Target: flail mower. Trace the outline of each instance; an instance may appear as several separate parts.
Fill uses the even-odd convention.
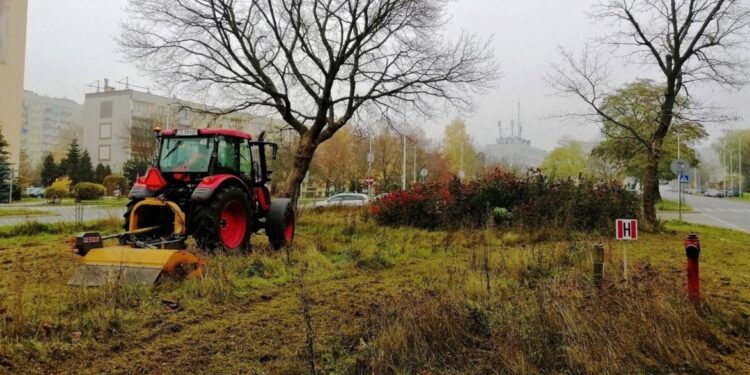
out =
[[[132,282],[153,283],[163,274],[191,277],[200,277],[206,273],[204,260],[186,249],[186,241],[190,235],[199,249],[206,251],[247,252],[251,234],[264,229],[272,248],[279,249],[291,244],[294,238],[295,224],[294,210],[289,199],[272,199],[267,185],[272,173],[267,167],[266,151],[270,150],[275,159],[278,145],[263,140],[263,133],[256,139],[243,131],[224,129],[182,129],[161,131],[155,128],[159,148],[154,163],[144,176],[138,178],[131,189],[125,219],[124,232],[109,236],[103,236],[97,232],[80,233],[72,241],[72,250],[82,257],[82,263],[68,282],[72,285],[97,286],[116,280]],[[104,241],[118,239],[119,245],[103,246]]]

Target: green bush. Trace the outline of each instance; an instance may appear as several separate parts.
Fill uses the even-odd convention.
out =
[[[105,187],[103,185],[89,182],[82,182],[75,185],[74,189],[75,199],[77,203],[83,200],[95,200],[100,198],[105,195],[106,191]]]
[[[49,199],[55,198],[60,199],[68,197],[70,194],[70,189],[72,182],[66,175],[62,177],[58,178],[46,189],[45,193],[45,197]]]
[[[127,195],[128,191],[129,185],[125,177],[116,173],[111,175],[107,176],[103,179],[103,184],[106,189],[107,195],[114,195],[114,190],[119,188],[121,197],[123,195]]]

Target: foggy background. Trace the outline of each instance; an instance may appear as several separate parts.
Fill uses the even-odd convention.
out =
[[[524,137],[530,139],[533,145],[548,150],[552,149],[560,139],[567,136],[585,141],[598,138],[598,129],[595,124],[583,124],[553,116],[582,106],[575,99],[558,97],[543,79],[551,64],[560,62],[557,47],[579,51],[590,38],[604,35],[612,30],[611,25],[595,22],[586,15],[594,1],[585,0],[465,0],[450,2],[448,11],[452,18],[445,35],[453,37],[462,29],[485,38],[493,35],[495,52],[503,75],[495,89],[476,100],[474,113],[461,114],[466,120],[468,130],[480,150],[497,137],[497,121],[501,120],[507,129],[520,101]],[[125,17],[126,0],[30,0],[28,17],[25,88],[44,95],[69,98],[82,103],[84,94],[96,90],[86,86],[106,77],[117,87],[125,86],[117,83],[127,76],[136,89],[150,88],[153,93],[167,94],[132,66],[122,62],[113,38],[119,34],[119,21]],[[748,89],[729,92],[716,86],[694,86],[692,92],[702,103],[723,106],[726,114],[741,116],[739,121],[720,125],[705,124],[711,137],[703,143],[707,145],[724,129],[748,127],[743,119],[750,118]],[[438,140],[442,137],[444,125],[458,113],[435,113],[435,119],[419,123],[429,137]],[[650,78],[648,72],[636,66],[615,70],[616,85],[642,78]]]

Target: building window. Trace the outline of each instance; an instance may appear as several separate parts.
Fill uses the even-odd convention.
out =
[[[148,117],[151,115],[151,111],[152,105],[148,103],[144,102],[134,101],[133,104],[133,109],[134,115],[140,116],[143,117]]]
[[[110,139],[111,137],[111,123],[101,123],[100,125],[99,138],[102,139]]]
[[[109,161],[110,159],[110,149],[111,151],[110,145],[99,145],[99,153],[98,157],[99,161]]]
[[[111,101],[104,101],[100,102],[100,118],[110,118],[112,117],[113,107],[113,102]]]

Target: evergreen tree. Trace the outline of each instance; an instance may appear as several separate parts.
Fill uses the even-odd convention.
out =
[[[12,184],[13,190],[12,194],[13,196],[13,200],[20,200],[21,194],[21,190],[17,178],[12,171],[8,160],[10,155],[7,149],[8,145],[0,129],[0,202],[8,203],[9,192]]]
[[[51,185],[54,181],[60,174],[60,167],[55,163],[54,159],[53,154],[48,152],[45,156],[43,160],[42,168],[41,173],[41,181],[42,185],[47,186]]]
[[[136,177],[144,175],[151,164],[150,161],[146,160],[130,159],[123,164],[123,174],[126,178],[129,184],[132,184],[136,178]]]
[[[61,161],[60,166],[61,171],[63,171],[65,175],[69,177],[74,185],[81,181],[82,173],[79,172],[80,163],[81,155],[80,147],[76,139],[73,139],[69,147],[65,158]]]
[[[93,166],[88,151],[84,149],[81,155],[78,166],[77,171],[79,178],[77,182],[95,182],[95,176]]]
[[[108,164],[106,166],[100,163],[96,166],[94,173],[94,177],[95,181],[96,182],[101,184],[107,176],[111,175],[111,169]]]

